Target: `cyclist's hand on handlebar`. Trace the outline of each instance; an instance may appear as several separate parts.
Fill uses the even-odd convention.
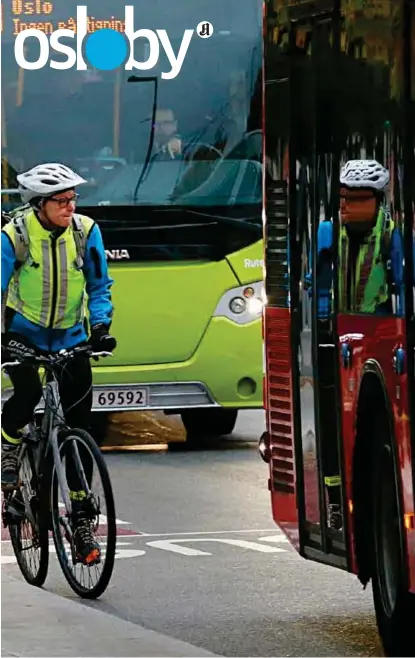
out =
[[[2,349],[1,351],[2,361],[16,361],[14,360],[22,361],[26,358],[36,356],[36,350],[28,344],[22,336],[15,336],[6,334],[2,334]]]
[[[94,352],[112,352],[115,348],[117,344],[115,339],[109,332],[109,327],[106,325],[101,323],[96,325],[91,328],[90,344]]]

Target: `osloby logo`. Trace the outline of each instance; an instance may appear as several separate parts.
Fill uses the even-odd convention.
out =
[[[201,21],[195,29],[185,29],[179,49],[175,54],[166,30],[134,29],[134,6],[125,6],[125,34],[111,28],[104,28],[88,34],[88,15],[86,6],[77,6],[76,32],[69,29],[57,29],[49,35],[38,29],[27,29],[19,33],[16,37],[14,49],[16,61],[21,68],[29,70],[40,70],[48,64],[52,69],[67,70],[76,66],[77,70],[88,70],[83,55],[83,43],[86,39],[85,50],[86,58],[90,65],[100,70],[113,70],[125,63],[125,70],[150,70],[157,65],[160,53],[160,46],[163,48],[171,67],[170,71],[161,73],[162,79],[174,79],[179,74],[195,31],[200,38],[209,38],[213,33],[213,25],[207,21]],[[40,51],[37,61],[27,61],[25,54],[25,42],[29,37],[36,38],[39,43]],[[134,56],[134,42],[138,39],[145,39],[149,44],[147,61],[135,61]],[[50,58],[51,50],[66,55],[66,61],[57,61]],[[74,48],[60,41],[69,38],[77,41]]]

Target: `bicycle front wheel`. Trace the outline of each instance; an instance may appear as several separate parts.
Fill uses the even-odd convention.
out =
[[[78,429],[70,429],[60,432],[59,441],[61,487],[59,483],[56,463],[53,468],[51,491],[52,532],[58,559],[64,575],[71,588],[82,598],[93,599],[98,598],[106,589],[113,573],[116,547],[116,520],[114,499],[111,481],[105,461],[94,439],[85,431]],[[99,562],[89,565],[84,563],[78,554],[72,533],[74,526],[74,517],[67,511],[61,486],[65,483],[66,495],[69,496],[70,477],[68,468],[77,479],[78,487],[82,484],[82,491],[77,490],[77,497],[81,492],[84,497],[81,504],[85,506],[85,512],[95,540],[99,544],[101,553]]]

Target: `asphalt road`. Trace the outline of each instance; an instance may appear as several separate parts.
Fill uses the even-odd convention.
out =
[[[304,560],[298,556],[272,521],[267,481],[267,467],[257,456],[256,442],[263,428],[263,413],[247,412],[240,417],[234,437],[209,451],[172,453],[114,453],[106,455],[116,495],[117,515],[120,519],[119,554],[111,585],[99,601],[79,604],[95,606],[117,616],[225,656],[382,656],[376,633],[370,587],[364,592],[353,575]],[[45,588],[63,596],[76,599],[53,560]],[[9,544],[2,542],[4,569],[18,570],[11,561]]]

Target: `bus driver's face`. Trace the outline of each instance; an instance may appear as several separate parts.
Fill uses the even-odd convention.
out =
[[[167,109],[165,110],[157,110],[155,118],[155,136],[157,141],[161,143],[166,143],[174,136],[177,131],[177,122],[172,111]]]

